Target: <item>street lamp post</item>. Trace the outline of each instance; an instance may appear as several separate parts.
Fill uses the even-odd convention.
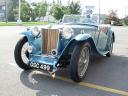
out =
[[[21,20],[20,15],[21,17],[20,13],[21,15],[21,0],[19,0],[19,18],[17,19]]]
[[[127,17],[127,10],[128,6],[125,6],[125,17]]]
[[[8,22],[8,15],[7,4],[7,0],[5,0],[5,12],[6,16],[5,14],[6,22],[7,24]]]
[[[21,15],[21,0],[19,0],[19,8],[18,17],[17,24],[22,24]]]
[[[100,13],[101,9],[100,6],[101,8],[100,4],[100,0],[99,1],[99,25],[100,23],[100,15],[101,11]]]

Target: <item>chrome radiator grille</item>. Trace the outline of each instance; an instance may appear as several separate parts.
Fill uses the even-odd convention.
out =
[[[42,43],[41,41],[42,45],[41,43],[42,47],[42,54],[49,55],[51,55],[51,51],[54,49],[57,49],[58,45],[59,31],[58,29],[42,29],[41,35],[42,39]]]

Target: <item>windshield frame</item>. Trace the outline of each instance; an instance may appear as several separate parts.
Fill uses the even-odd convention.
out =
[[[85,15],[64,15],[62,19],[62,23],[65,24],[67,24],[71,25],[69,24],[77,25],[75,24],[80,25],[94,25],[94,26],[98,24],[97,22],[98,18],[96,20],[92,20],[94,19],[90,17],[91,18],[87,18],[87,16]],[[69,17],[66,21],[65,17],[66,18]],[[82,20],[86,20],[84,21],[82,23]],[[70,19],[72,20],[67,20]],[[84,17],[85,17],[85,18],[84,19]],[[78,19],[77,20],[77,18],[78,18]],[[81,21],[80,22],[80,20],[81,20]]]

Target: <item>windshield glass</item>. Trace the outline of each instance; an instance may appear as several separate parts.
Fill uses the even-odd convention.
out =
[[[98,17],[96,16],[87,16],[83,15],[85,16],[81,15],[64,15],[63,20],[62,18],[62,23],[76,24],[97,24],[98,23],[97,20],[98,22]]]

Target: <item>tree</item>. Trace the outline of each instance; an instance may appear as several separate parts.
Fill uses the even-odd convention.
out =
[[[53,0],[52,5],[50,11],[50,15],[53,15],[54,11],[54,10],[57,5],[55,2],[55,0]]]
[[[39,14],[40,18],[42,15],[43,17],[46,16],[47,8],[47,2],[46,1],[42,1],[39,9]]]
[[[25,21],[29,21],[31,16],[31,8],[29,4],[29,3],[24,0],[21,0],[21,20]]]
[[[57,5],[62,6],[62,4],[61,0],[57,0]]]
[[[117,15],[117,10],[112,10],[112,9],[108,11],[109,13],[105,21],[106,24],[110,24],[118,26],[122,26],[122,20],[119,19]]]
[[[54,18],[58,20],[62,19],[64,14],[62,6],[61,0],[57,0],[57,5],[54,0],[53,1],[52,6],[50,10],[50,14],[53,15]]]
[[[41,4],[33,2],[31,5],[31,16],[32,20],[35,20],[36,17],[39,17],[39,13],[40,5]]]
[[[112,9],[107,12],[109,12],[108,17],[109,23],[111,23],[111,21],[117,21],[118,20],[117,11],[118,10],[112,10]]]
[[[128,16],[126,16],[123,20],[125,25],[128,25]]]
[[[8,20],[10,21],[14,21],[15,19],[16,14],[18,14],[18,0],[13,0],[9,3],[8,12]]]
[[[74,2],[72,1],[69,5],[69,13],[72,14],[80,14],[80,13],[81,9],[80,11],[81,6],[80,6],[79,2]]]
[[[54,10],[53,14],[54,18],[56,18],[58,20],[62,19],[64,14],[64,12],[63,12],[61,7],[57,6],[54,8]]]
[[[62,11],[63,9],[64,14],[69,14],[67,15],[71,14],[69,8],[69,6],[62,6]]]

